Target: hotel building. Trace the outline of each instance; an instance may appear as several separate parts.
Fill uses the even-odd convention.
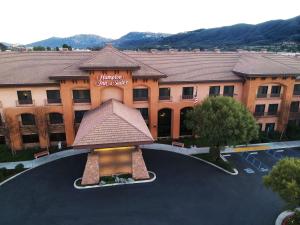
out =
[[[261,129],[270,131],[275,130],[282,131],[289,121],[299,124],[300,120],[300,60],[294,57],[268,53],[235,52],[167,51],[159,51],[153,50],[148,52],[132,51],[120,51],[108,45],[100,51],[94,52],[74,52],[70,51],[52,52],[0,52],[0,143],[9,145],[13,150],[20,150],[29,147],[37,146],[44,148],[51,145],[55,145],[60,141],[64,142],[69,146],[73,145],[77,130],[85,112],[96,108],[110,99],[114,99],[130,107],[139,109],[154,139],[162,137],[170,137],[174,139],[191,134],[184,124],[185,113],[208,96],[224,95],[232,97],[241,102],[254,114]]]

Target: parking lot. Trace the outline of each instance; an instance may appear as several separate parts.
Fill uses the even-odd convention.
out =
[[[268,173],[276,162],[285,157],[300,157],[300,149],[278,149],[274,150],[254,151],[243,152],[228,154],[223,154],[238,170],[241,175],[255,175],[262,176]]]

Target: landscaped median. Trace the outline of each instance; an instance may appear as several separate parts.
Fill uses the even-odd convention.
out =
[[[25,170],[23,165],[21,164],[19,164],[13,169],[0,168],[0,184],[10,178],[18,174],[19,173],[23,172]]]
[[[192,155],[190,156],[196,159],[200,160],[213,166],[224,171],[225,172],[231,175],[238,175],[238,170],[225,158],[221,155],[216,159],[218,160],[214,160],[210,154],[211,153],[201,153],[203,154],[198,154]]]
[[[91,185],[83,185],[81,184],[82,178],[79,178],[74,181],[74,187],[77,189],[86,189],[97,188],[115,186],[132,184],[147,183],[152,182],[156,179],[156,175],[154,172],[150,171],[148,171],[150,177],[149,179],[141,180],[134,180],[130,174],[117,175],[111,176],[102,177],[100,178],[100,182],[99,184]]]

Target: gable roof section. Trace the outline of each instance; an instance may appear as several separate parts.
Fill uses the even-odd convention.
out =
[[[80,148],[84,147],[93,148],[116,147],[123,146],[144,144],[153,142],[152,136],[143,118],[138,110],[129,107],[115,100],[109,100],[97,108],[86,113],[83,118],[77,133],[73,146],[76,148]]]
[[[84,70],[105,69],[126,69],[135,70],[140,68],[140,65],[139,65],[127,56],[116,49],[109,45],[107,45],[90,59],[82,63],[79,67],[79,68]]]
[[[239,74],[250,76],[259,76],[294,75],[300,75],[300,67],[295,66],[297,64],[295,59],[290,58],[286,56],[277,56],[274,54],[261,54],[245,53],[241,55],[241,56],[236,65],[234,66],[233,71]]]

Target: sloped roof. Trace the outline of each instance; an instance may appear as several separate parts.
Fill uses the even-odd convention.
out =
[[[136,145],[148,143],[153,143],[153,138],[143,118],[138,110],[127,106],[113,99],[104,103],[99,107],[93,110],[86,112],[83,118],[77,133],[73,146],[76,148],[80,148],[84,147],[93,148],[114,147],[132,145]]]
[[[240,74],[249,75],[262,76],[271,75],[269,76],[276,75],[300,75],[300,66],[297,66],[297,61],[286,56],[280,55],[282,56],[276,56],[269,54],[254,54],[248,53],[250,54],[244,53],[239,59],[236,65],[234,66],[233,71]]]
[[[135,70],[140,68],[140,65],[139,65],[131,59],[126,55],[117,50],[111,46],[107,45],[90,59],[82,63],[79,67],[79,68],[84,70],[105,69],[116,69],[120,68],[125,69],[131,69]]]

